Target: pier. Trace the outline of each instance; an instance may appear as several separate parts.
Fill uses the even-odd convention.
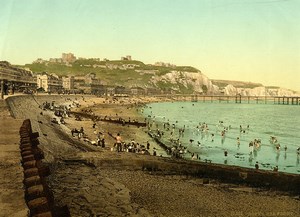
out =
[[[300,103],[299,104],[300,97],[298,96],[292,96],[288,97],[284,96],[277,96],[279,97],[274,97],[274,104],[289,105],[299,105]]]
[[[249,103],[256,104],[268,104],[289,105],[300,105],[300,96],[243,96],[239,94],[235,95],[215,95],[181,94],[176,94],[170,95],[166,94],[168,95],[155,95],[155,97],[160,98],[164,98],[169,100],[180,101],[202,102],[209,102],[214,103],[212,102],[225,103],[233,103],[240,104],[244,103],[251,104]]]

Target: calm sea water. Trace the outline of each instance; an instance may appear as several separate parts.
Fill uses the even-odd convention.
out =
[[[218,163],[253,168],[257,161],[261,169],[272,170],[274,166],[278,166],[280,171],[299,174],[300,170],[299,155],[297,155],[297,148],[300,147],[300,106],[296,106],[265,104],[244,104],[209,102],[165,102],[149,104],[142,113],[153,121],[152,130],[156,130],[156,127],[164,131],[163,141],[168,144],[172,128],[168,131],[163,128],[163,123],[175,124],[175,128],[173,138],[178,138],[178,128],[185,128],[183,137],[180,138],[182,145],[186,146],[189,152],[198,154],[201,161],[210,160],[214,163]],[[261,139],[261,144],[260,148],[250,154],[249,142],[255,139]],[[270,143],[270,136],[276,136],[281,148],[278,152],[275,144]],[[196,128],[204,123],[208,124],[208,128],[207,132],[202,132]],[[224,128],[228,127],[224,137],[221,136],[221,132]],[[191,153],[186,153],[185,158],[191,158]],[[227,150],[228,156],[223,155],[225,150]],[[241,139],[238,147],[237,137]],[[246,132],[240,132],[240,125],[244,131]],[[211,134],[215,134],[213,142]],[[191,144],[190,139],[194,140]],[[288,148],[285,152],[285,146]]]

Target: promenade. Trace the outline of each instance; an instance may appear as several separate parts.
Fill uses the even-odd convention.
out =
[[[27,216],[28,210],[27,206],[24,199],[23,180],[23,169],[20,162],[21,158],[19,146],[19,130],[23,120],[15,119],[11,117],[5,101],[0,99],[0,167],[0,217],[20,217]]]

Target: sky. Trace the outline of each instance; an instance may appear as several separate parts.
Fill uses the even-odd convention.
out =
[[[107,58],[112,60],[119,59],[123,56],[131,55],[133,59],[142,61],[147,64],[152,64],[159,61],[180,65],[189,65],[197,68],[211,79],[237,80],[249,82],[256,82],[272,86],[279,86],[300,91],[300,0],[0,0],[0,60],[6,60],[13,64],[21,64],[30,63],[38,58],[48,59],[61,57],[62,52],[72,52],[78,57],[90,57]]]

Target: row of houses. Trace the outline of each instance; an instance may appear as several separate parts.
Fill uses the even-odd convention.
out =
[[[95,73],[90,73],[86,75],[82,76],[66,76],[60,77],[55,74],[45,72],[34,74],[29,70],[27,70],[12,66],[11,64],[6,61],[0,61],[0,70],[1,92],[5,94],[12,94],[16,92],[33,93],[37,91],[41,92],[54,93],[80,93],[84,94],[105,95],[125,94],[126,95],[144,95],[161,94],[162,92],[155,88],[128,87],[110,85],[104,84],[101,80],[97,78]]]
[[[55,74],[50,74],[46,72],[41,73],[36,75],[37,83],[37,90],[42,91],[53,93],[60,93],[64,92],[71,93],[80,93],[97,94],[103,92],[103,85],[100,80],[96,78],[96,74],[94,73],[90,73],[84,76],[66,76],[60,77]]]
[[[31,71],[12,66],[9,62],[5,61],[0,61],[0,73],[1,91],[1,95],[4,94],[8,94],[9,91],[13,93],[15,91],[22,91],[26,89],[32,89],[36,88],[36,79]]]
[[[121,94],[130,95],[153,95],[162,94],[162,92],[156,88],[144,88],[136,86],[134,87],[127,87],[121,86],[107,85],[101,82],[101,80],[97,78],[95,73],[90,73],[84,76],[69,76],[59,77],[54,74],[41,73],[37,75],[37,88],[43,90],[47,92],[56,92],[61,93],[59,92],[70,93],[80,93],[98,95],[123,95]]]

